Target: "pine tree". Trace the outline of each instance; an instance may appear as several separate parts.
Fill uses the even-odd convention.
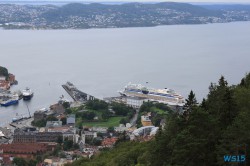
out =
[[[195,96],[194,92],[191,90],[189,96],[188,94],[188,99],[186,99],[186,104],[185,102],[184,109],[186,110],[186,114],[189,114],[194,106],[197,106],[198,103]]]

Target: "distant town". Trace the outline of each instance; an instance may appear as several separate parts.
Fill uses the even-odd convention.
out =
[[[162,25],[191,24],[223,23],[237,21],[250,21],[250,5],[194,5],[182,3],[165,2],[163,3],[150,4],[136,3],[131,3],[115,5],[95,4],[85,4],[75,3],[62,6],[48,5],[27,5],[5,4],[0,4],[0,27],[7,29],[77,29],[100,28],[140,27],[146,27]]]

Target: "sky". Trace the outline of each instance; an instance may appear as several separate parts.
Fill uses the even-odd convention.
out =
[[[208,3],[213,2],[217,2],[217,3],[221,2],[226,3],[224,2],[229,3],[229,2],[232,3],[230,2],[235,3],[250,3],[250,0],[156,0],[157,2],[160,1],[164,1],[179,2],[204,2]],[[90,1],[131,1],[135,2],[133,1],[138,2],[154,2],[154,0],[89,0]],[[79,1],[85,1],[83,0],[76,0]],[[85,0],[87,1],[89,1],[87,0]]]
[[[168,1],[175,2],[197,2],[195,3],[199,2],[214,3],[250,3],[250,0],[3,0],[6,1],[63,1],[72,2],[70,1],[75,2],[155,2],[153,1],[158,2]],[[2,0],[0,0],[0,1],[4,1]]]

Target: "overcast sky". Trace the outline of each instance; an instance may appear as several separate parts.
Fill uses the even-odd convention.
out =
[[[224,2],[222,3],[250,3],[250,0],[0,0],[1,1],[66,1],[70,2],[68,1],[77,2],[164,2],[162,1],[167,2],[165,1],[174,2],[203,2],[212,3],[210,2],[214,3],[215,2],[220,3]]]
[[[250,0],[156,0],[156,2],[163,1],[178,2],[208,2],[206,3],[213,2],[225,2],[230,3],[228,2],[239,3],[250,3]],[[131,1],[136,2],[154,2],[154,0],[76,0],[79,1],[107,1],[105,2],[110,1],[129,1],[133,2]]]
[[[250,0],[62,0],[65,1],[82,1],[82,2],[86,1],[90,2],[89,1],[97,2],[95,1],[102,2],[109,2],[107,1],[115,2],[119,2],[117,1],[121,2],[125,1],[125,2],[129,1],[130,2],[155,2],[153,1],[160,2],[164,1],[179,2],[208,2],[206,3],[213,2],[225,2],[230,3],[228,2],[239,3],[250,3]],[[55,1],[53,0],[46,0],[49,1]],[[59,1],[63,1],[61,0],[56,0]]]

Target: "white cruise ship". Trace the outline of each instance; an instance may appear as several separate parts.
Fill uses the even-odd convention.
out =
[[[125,96],[133,97],[137,97],[144,98],[150,101],[156,101],[161,103],[165,103],[171,105],[176,105],[183,106],[185,101],[183,97],[179,94],[174,91],[174,90],[166,88],[164,89],[159,89],[149,88],[140,84],[136,84],[128,83],[130,84],[126,85],[124,89],[118,92],[122,95]]]

